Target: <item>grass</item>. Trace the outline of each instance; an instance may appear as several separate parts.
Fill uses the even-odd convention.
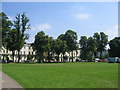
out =
[[[15,80],[21,85],[25,88],[118,88],[118,64],[116,63],[96,63],[84,62],[82,63],[62,63],[56,64],[58,63],[52,64],[3,64],[2,67],[3,72],[5,73],[11,77]]]
[[[2,71],[2,64],[0,62],[0,71]]]

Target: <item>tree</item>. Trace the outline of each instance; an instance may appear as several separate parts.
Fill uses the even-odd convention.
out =
[[[3,11],[2,13],[1,11],[0,16],[0,47],[1,49],[3,45],[5,49],[6,47],[6,49],[8,53],[8,48],[5,46],[7,46],[7,42],[6,39],[8,36],[9,31],[10,31],[13,24],[12,23]],[[7,55],[6,57],[8,57]],[[3,57],[4,59],[4,56]]]
[[[62,60],[64,58],[65,52],[69,51],[68,50],[68,47],[66,41],[64,39],[64,34],[60,34],[62,35],[59,35],[57,39],[62,40],[62,44],[63,42],[61,50],[63,56]]]
[[[88,45],[87,40],[88,40],[86,36],[81,36],[80,40],[79,41],[81,53],[80,58],[84,60],[88,59],[87,58],[88,50],[87,49]]]
[[[90,60],[93,60],[94,53],[96,52],[96,44],[97,44],[95,39],[93,37],[89,37],[87,41],[87,50],[90,51],[88,52],[92,54],[89,56],[91,56]]]
[[[120,59],[120,37],[115,37],[115,38],[109,41],[109,43],[110,49],[108,51],[110,56],[113,57],[119,57]]]
[[[60,34],[57,38],[57,39],[64,40],[65,40],[65,34]]]
[[[96,52],[94,52],[94,56],[97,57],[97,53],[101,50],[99,50],[100,41],[100,37],[99,33],[94,33],[94,35],[93,36],[96,41]]]
[[[30,29],[30,25],[28,25],[29,20],[28,17],[26,17],[25,13],[21,14],[17,14],[16,19],[16,21],[14,21],[14,26],[17,31],[17,44],[18,58],[18,62],[19,64],[20,56],[20,50],[23,46],[25,42],[26,38],[27,40],[29,36],[27,36],[29,35],[24,32],[29,29]]]
[[[7,44],[6,39],[8,36],[9,31],[10,31],[13,24],[9,19],[4,12],[1,12],[0,15],[0,22],[1,20],[0,25],[2,25],[2,28],[1,26],[0,31],[2,31],[2,44],[7,50],[6,46]]]
[[[96,33],[94,33],[94,36],[93,36],[97,43],[96,47],[97,45],[97,52],[100,52],[100,58],[102,58],[102,54],[104,50],[105,51],[106,46],[108,42],[108,35],[104,34],[104,32],[100,32],[100,34]]]
[[[54,51],[57,55],[57,62],[59,62],[59,56],[61,53],[64,54],[66,50],[66,46],[67,48],[66,43],[66,42],[59,39],[55,39],[53,45],[53,49]]]
[[[93,60],[94,54],[95,51],[96,53],[96,40],[92,37],[88,37],[88,38],[85,36],[81,36],[80,40],[79,41],[80,46],[81,48],[80,47],[81,53],[80,59],[81,57],[81,59],[85,59],[86,61],[86,59],[91,60]]]
[[[6,47],[11,51],[12,51],[13,61],[14,63],[15,50],[17,50],[17,30],[15,29],[14,29],[10,30],[10,32],[8,33],[8,37],[6,39],[7,43]]]
[[[52,51],[52,47],[53,41],[53,37],[51,37],[47,36],[48,41],[47,46],[46,52],[47,50],[48,54],[48,56],[47,57],[49,63],[52,58],[52,53],[51,55]]]
[[[65,40],[68,48],[68,52],[72,52],[72,63],[73,61],[73,51],[78,49],[77,37],[77,33],[71,30],[67,30],[62,39]]]
[[[43,62],[43,56],[45,51],[48,51],[46,50],[48,47],[48,36],[46,35],[45,34],[43,31],[41,31],[36,34],[38,35],[35,35],[35,39],[33,47],[34,51],[35,49],[36,51],[39,56],[39,63],[42,62]]]

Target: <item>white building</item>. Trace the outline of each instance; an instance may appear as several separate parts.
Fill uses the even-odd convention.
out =
[[[30,55],[36,56],[35,55],[35,51],[33,51],[31,44],[32,43],[26,43],[26,45],[25,43],[23,47],[20,51],[21,62],[27,60],[27,56]],[[12,53],[12,51],[6,50],[3,46],[0,50],[0,56],[1,54],[0,60],[4,60],[2,59],[6,60],[6,56],[8,56],[9,60],[13,60]],[[19,52],[15,51],[14,61],[15,59],[17,62],[18,57],[17,53]]]
[[[36,58],[36,53],[37,52],[33,51],[33,49],[31,45],[33,43],[28,43],[24,44],[24,45],[20,51],[20,59],[21,57],[20,62],[24,62],[24,61],[28,60],[28,55],[32,55],[33,56],[32,60],[35,60]],[[9,60],[13,60],[12,51],[6,50],[3,46],[0,50],[0,60],[6,60],[6,56],[8,56]],[[78,51],[73,51],[74,62],[80,55],[80,50],[76,50]],[[68,61],[69,59],[70,58],[72,57],[72,52],[68,53],[66,51],[65,56],[68,56]],[[16,63],[18,59],[18,57],[17,53],[19,52],[15,51],[15,54],[14,59]],[[61,53],[60,56],[61,59],[63,57]],[[45,54],[47,55],[46,52]]]

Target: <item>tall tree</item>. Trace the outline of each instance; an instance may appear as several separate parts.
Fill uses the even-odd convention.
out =
[[[72,52],[72,63],[73,61],[73,51],[78,49],[77,37],[77,33],[71,30],[67,30],[64,36],[63,40],[65,40],[68,47],[68,51],[71,52]]]
[[[46,35],[45,34],[43,31],[41,31],[36,34],[38,35],[35,35],[35,39],[33,47],[34,51],[35,49],[37,53],[39,57],[38,56],[39,60],[39,63],[43,62],[43,56],[45,51],[48,51],[45,49],[48,49],[48,36]]]
[[[29,35],[24,32],[29,29],[30,29],[30,25],[28,24],[29,20],[28,17],[26,17],[25,13],[21,14],[17,14],[16,19],[16,21],[14,21],[14,26],[17,31],[17,44],[18,58],[18,62],[19,64],[20,56],[20,50],[23,46],[25,42],[26,38],[27,40],[29,36],[27,36]]]
[[[13,61],[14,63],[15,50],[17,50],[17,30],[13,29],[9,31],[11,32],[8,33],[8,37],[6,39],[7,43],[6,47],[11,51],[12,51]]]
[[[86,36],[81,36],[80,40],[79,41],[81,53],[80,58],[84,60],[88,59],[87,58],[88,50],[87,51],[88,43],[87,42],[88,40]]]
[[[93,36],[96,41],[96,52],[94,52],[94,56],[97,57],[99,56],[97,55],[100,50],[99,49],[100,41],[100,37],[99,33],[94,33],[94,35]]]
[[[81,48],[80,47],[81,53],[80,58],[83,59],[84,59],[87,60],[85,59],[92,60],[93,60],[94,52],[96,52],[96,40],[92,37],[87,38],[86,36],[81,36],[80,40],[79,41],[80,46]]]
[[[90,54],[91,52],[91,59],[93,60],[94,53],[96,52],[96,44],[97,44],[95,39],[93,37],[89,37],[87,41],[87,47]]]
[[[0,15],[0,22],[1,20],[0,25],[2,25],[1,29],[0,27],[0,33],[2,31],[1,35],[2,33],[2,44],[7,50],[6,46],[7,44],[6,39],[8,36],[9,31],[10,31],[13,24],[9,19],[5,13],[3,12],[1,12]]]
[[[108,34],[107,36],[104,32],[100,32],[100,34],[96,33],[94,33],[94,36],[93,36],[97,43],[97,52],[100,52],[100,58],[102,58],[102,54],[104,50],[105,51],[107,43],[108,43]]]
[[[115,37],[114,39],[110,40],[109,44],[110,48],[108,51],[109,51],[109,55],[112,57],[119,57],[120,59],[120,37]]]
[[[46,36],[48,37],[46,37],[48,40],[46,52],[48,52],[48,56],[47,57],[49,63],[52,58],[52,53],[51,55],[52,51],[52,47],[53,41],[53,37]]]
[[[10,31],[13,24],[12,23],[4,12],[1,12],[0,15],[0,50],[3,50],[1,49],[3,45],[5,49],[6,48],[6,49],[8,53],[8,48],[5,46],[7,46],[7,40],[6,40],[8,36],[9,31]],[[7,54],[6,57],[8,57]],[[3,57],[4,59],[4,56]]]
[[[67,44],[66,46],[66,42],[59,39],[54,39],[53,48],[54,51],[57,55],[57,62],[61,61],[59,59],[59,57],[61,53],[64,54],[66,50]]]
[[[63,39],[65,39],[64,34],[61,34],[56,38],[62,40],[63,42],[63,47],[61,48],[63,57],[62,59],[63,59],[65,54],[68,50],[68,47],[66,41]]]

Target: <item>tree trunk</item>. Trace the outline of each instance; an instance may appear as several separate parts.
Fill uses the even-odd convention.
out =
[[[37,63],[42,63],[43,59],[43,53],[44,52],[40,53],[39,62]]]
[[[63,62],[63,55],[61,53],[61,62]]]
[[[63,61],[61,62],[64,62],[64,52],[63,55],[63,59],[62,57]]]
[[[100,57],[102,60],[102,50],[100,53]]]
[[[18,64],[20,60],[20,50],[18,50]]]
[[[72,63],[73,61],[73,50],[72,52]]]
[[[96,59],[97,55],[97,52],[94,52],[94,56]]]
[[[14,62],[15,51],[12,51],[13,61]]]
[[[48,62],[50,62],[50,52],[48,50]]]
[[[94,53],[92,51],[92,62],[94,58],[93,59]]]
[[[57,62],[59,62],[59,53],[58,55]]]
[[[70,61],[70,52],[69,54],[69,63]]]
[[[7,63],[9,63],[8,51],[8,49],[6,49],[6,55]]]
[[[41,52],[40,55],[38,63],[41,63],[42,57]]]
[[[40,57],[38,63],[41,63],[41,60]]]

